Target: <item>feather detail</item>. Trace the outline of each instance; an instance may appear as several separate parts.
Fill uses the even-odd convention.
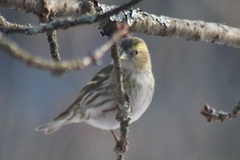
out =
[[[53,121],[49,123],[41,126],[35,129],[37,131],[44,131],[46,135],[49,134],[53,133],[62,127],[64,125],[59,121]]]

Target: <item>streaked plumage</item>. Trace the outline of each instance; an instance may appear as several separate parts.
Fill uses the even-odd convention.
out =
[[[76,123],[85,122],[95,127],[108,130],[119,128],[120,124],[116,119],[117,110],[117,106],[116,75],[115,69],[113,64],[110,64],[98,72],[95,76],[81,91],[78,97],[73,102],[66,111],[61,114],[51,122],[45,125],[36,128],[37,131],[45,131],[45,134],[49,134],[54,132],[63,126],[72,123]],[[154,78],[152,74],[151,63],[150,56],[147,47],[145,43],[142,39],[133,37],[123,39],[120,43],[121,61],[123,72],[123,83],[125,91],[128,95],[130,99],[130,104],[133,110],[131,122],[136,121],[145,111],[149,106],[151,102],[154,91]]]

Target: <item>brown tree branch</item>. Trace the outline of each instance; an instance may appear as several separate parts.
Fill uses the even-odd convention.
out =
[[[94,0],[50,0],[52,1],[41,0],[35,1],[37,0],[1,0],[0,3],[0,7],[3,8],[7,8],[22,11],[28,13],[32,13],[36,15],[41,15],[43,12],[43,8],[45,8],[45,13],[51,15],[49,14],[54,14],[55,17],[61,17],[76,16],[80,16],[86,13],[87,12],[91,12],[89,8],[86,7],[90,4],[88,3],[94,3]]]
[[[239,103],[236,107],[235,105],[234,109],[230,112],[216,111],[215,109],[211,108],[206,104],[205,105],[203,108],[202,107],[200,113],[206,118],[208,122],[217,121],[221,121],[221,122],[225,121],[229,121],[234,118],[235,118],[239,115],[240,111],[240,101]]]
[[[20,28],[24,27],[24,26],[25,25],[21,25],[16,23],[11,23],[6,20],[3,16],[0,16],[0,27],[11,28]],[[26,27],[27,27],[29,26],[25,26]]]
[[[138,9],[129,9],[125,11],[115,15],[111,16],[109,21],[106,25],[109,29],[113,21],[119,21],[127,23],[130,27],[130,32],[136,32],[148,34],[153,35],[171,37],[182,38],[187,40],[196,41],[200,41],[211,42],[216,44],[225,45],[233,47],[240,48],[240,29],[231,27],[217,23],[211,23],[200,21],[187,20],[183,19],[172,18],[164,16],[157,16],[142,11]],[[106,26],[102,26],[103,29]],[[105,34],[108,35],[108,33]]]
[[[231,27],[217,23],[212,23],[200,21],[196,21],[180,19],[173,18],[162,16],[158,17],[149,14],[147,19],[141,20],[139,17],[136,23],[134,20],[132,27],[131,25],[130,30],[134,32],[139,32],[154,35],[171,37],[182,38],[187,40],[196,41],[200,41],[209,42],[221,45],[225,45],[233,47],[240,48],[240,29]],[[146,20],[149,18],[156,19],[154,20]],[[145,26],[145,29],[139,29]]]
[[[92,15],[86,15],[79,18],[69,18],[61,20],[53,21],[46,24],[42,24],[41,26],[32,27],[28,27],[24,26],[23,28],[14,28],[0,27],[0,31],[7,34],[21,33],[22,34],[30,35],[43,33],[57,29],[65,29],[79,25],[81,25],[92,24],[103,20],[128,8],[136,4],[142,0],[133,0],[128,3],[121,5],[123,6],[111,8],[111,10],[109,10],[103,13],[99,13]]]
[[[111,48],[111,53],[114,63],[116,71],[117,80],[118,100],[119,105],[118,108],[119,109],[117,114],[116,118],[120,123],[120,131],[121,135],[119,140],[116,141],[115,152],[116,152],[117,160],[123,160],[124,158],[124,154],[127,150],[128,140],[129,127],[129,123],[131,119],[131,109],[129,99],[125,92],[123,87],[123,83],[122,70],[120,60],[120,55],[117,46],[117,44],[114,44]]]
[[[52,30],[54,31],[48,31],[47,34],[48,44],[49,42],[51,56],[54,61],[59,62],[61,59],[61,57],[58,51],[59,45],[58,47],[57,38],[57,34],[56,30]]]
[[[51,57],[52,57],[53,61],[59,62],[61,59],[60,55],[58,51],[59,47],[57,41],[57,34],[56,30],[50,30],[52,31],[48,31],[46,35],[47,35],[47,39],[49,44]],[[40,17],[39,15],[39,19],[40,23],[45,23],[50,22],[52,21],[52,17],[49,15],[45,16],[47,15],[43,14]]]
[[[48,70],[56,74],[61,74],[70,71],[80,69],[82,69],[86,67],[100,59],[106,53],[108,49],[110,49],[112,45],[116,43],[120,38],[128,32],[128,30],[124,29],[117,31],[116,32],[110,39],[110,40],[100,47],[95,50],[92,54],[91,56],[86,57],[81,60],[70,61],[54,62],[40,58],[33,57],[30,53],[26,51],[19,47],[16,43],[9,39],[5,37],[0,33],[0,48],[1,48],[8,54],[19,60],[23,63],[31,67],[46,70]]]
[[[70,18],[52,22],[49,24],[43,26],[31,27],[20,29],[12,29],[0,28],[1,31],[9,34],[12,33],[35,34],[46,32],[50,30],[59,29],[66,29],[73,26],[80,25],[96,23],[101,21],[100,27],[104,29],[104,34],[109,36],[108,32],[112,33],[112,31],[107,31],[115,28],[111,26],[117,21],[120,21],[126,23],[130,26],[130,31],[160,36],[166,36],[170,37],[183,38],[187,40],[196,41],[200,41],[211,42],[217,44],[225,45],[240,48],[240,29],[231,27],[217,23],[209,23],[201,21],[196,21],[180,19],[173,18],[162,16],[157,16],[142,11],[138,9],[126,8],[138,2],[136,1],[130,1],[131,5],[127,4],[121,8],[116,8],[116,6],[110,6],[102,4],[96,2],[92,3],[91,7],[86,5],[84,1],[84,5],[80,5],[82,10],[89,10],[90,7],[91,13],[98,13],[93,15],[86,15],[80,18]],[[58,8],[57,3],[51,3],[51,8]],[[123,8],[128,10],[118,13],[118,11],[123,9]],[[64,2],[64,0],[60,0],[60,4]],[[107,20],[102,20],[108,17],[111,17]],[[57,14],[53,14],[53,16],[60,16]],[[73,0],[71,2],[77,2]],[[75,14],[71,15],[74,16]]]

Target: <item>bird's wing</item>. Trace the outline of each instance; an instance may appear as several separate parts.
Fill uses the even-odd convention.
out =
[[[79,95],[72,103],[68,108],[66,111],[61,114],[56,118],[54,120],[65,117],[68,114],[66,113],[70,113],[70,111],[77,109],[81,109],[81,105],[80,107],[79,103],[85,95],[87,95],[92,91],[94,90],[102,84],[100,83],[102,83],[109,78],[109,76],[114,67],[114,65],[112,64],[110,64],[99,71],[93,78],[90,82],[88,82],[86,86],[81,90]]]

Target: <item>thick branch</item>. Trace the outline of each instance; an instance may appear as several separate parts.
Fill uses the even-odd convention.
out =
[[[79,18],[69,18],[61,20],[55,21],[50,22],[46,24],[42,24],[41,26],[31,27],[24,26],[23,28],[12,28],[0,27],[0,31],[4,33],[9,34],[20,33],[30,35],[35,34],[44,33],[48,31],[52,31],[56,29],[65,29],[79,25],[81,25],[92,24],[100,21],[110,17],[111,16],[132,6],[136,4],[142,0],[133,0],[121,6],[116,8],[116,7],[103,13],[100,13],[92,15],[86,15]]]
[[[56,16],[61,17],[74,16],[78,16],[82,15],[87,12],[89,12],[89,10],[87,8],[88,0],[87,1],[81,0],[52,0],[45,4],[44,0],[37,0],[39,1],[33,0],[1,0],[0,3],[0,7],[2,7],[16,10],[23,11],[27,13],[33,13],[37,15],[43,14],[42,13],[43,9],[42,11],[44,5],[47,5],[46,12],[49,14],[53,14]]]
[[[129,31],[125,29],[117,31],[112,37],[111,37],[109,41],[100,47],[95,50],[91,56],[83,58],[82,60],[68,61],[57,62],[53,62],[48,60],[45,60],[41,58],[37,58],[30,55],[30,53],[26,51],[21,48],[15,43],[9,39],[5,37],[0,33],[0,48],[1,48],[8,54],[19,60],[25,64],[31,67],[41,69],[48,70],[54,73],[59,74],[73,70],[82,69],[86,67],[100,59],[106,52],[114,44],[124,35]]]
[[[130,30],[134,32],[139,32],[154,35],[171,37],[182,38],[193,41],[200,41],[211,42],[217,44],[230,46],[240,48],[240,29],[231,27],[217,23],[211,23],[200,21],[196,21],[180,19],[172,18],[163,16],[157,17],[155,15],[147,14],[143,15],[144,19],[140,18],[137,18],[133,23],[133,25],[131,25]]]
[[[95,3],[89,7],[87,2],[93,2],[91,1],[81,2],[81,3],[75,0],[72,0],[67,3],[66,0],[62,0],[58,1],[53,1],[48,5],[52,10],[54,14],[53,16],[59,16],[64,17],[64,15],[59,13],[64,11],[67,12],[67,15],[75,16],[76,11],[72,13],[73,12],[68,12],[71,3],[80,8],[76,9],[83,14],[87,12],[93,13],[100,12],[100,14],[84,16],[84,17],[76,19],[67,19],[53,22],[45,26],[41,26],[33,28],[23,28],[20,32],[20,30],[6,30],[2,28],[1,31],[8,33],[13,33],[36,34],[46,32],[50,30],[59,29],[65,29],[77,25],[90,24],[95,23],[107,17],[111,16],[108,22],[105,21],[99,25],[103,28],[107,27],[112,29],[111,25],[114,23],[111,22],[119,21],[127,23],[130,27],[130,31],[144,33],[153,35],[183,38],[187,40],[198,41],[212,42],[213,43],[235,47],[240,47],[240,31],[238,28],[234,28],[224,25],[216,23],[208,23],[201,21],[196,21],[184,20],[162,16],[157,16],[142,11],[138,9],[129,9],[114,16],[119,11],[127,8],[132,5],[136,4],[138,1],[134,0],[124,6],[120,6],[124,8],[118,8],[112,11],[109,11],[117,7],[115,6],[108,6],[104,4],[100,4],[94,1]],[[21,8],[20,6],[25,5],[20,2],[15,1],[11,1],[6,0],[0,4],[0,6],[9,7],[13,6],[22,9],[29,7],[34,6],[40,6],[40,4],[34,4],[38,2],[32,2],[32,4],[25,6],[25,8]],[[104,34],[108,35],[106,29]],[[36,13],[35,10],[31,12]],[[37,11],[38,14],[42,12]],[[61,11],[57,11],[60,9],[61,7]],[[7,1],[9,3],[4,3]]]
[[[197,21],[181,19],[172,18],[164,16],[157,16],[142,11],[138,9],[128,9],[127,11],[121,12],[118,14],[110,17],[110,19],[108,23],[102,25],[102,29],[103,28],[107,30],[105,34],[108,35],[108,29],[111,29],[112,22],[117,21],[126,22],[130,27],[130,31],[135,32],[143,33],[152,35],[172,37],[183,38],[187,40],[196,41],[200,41],[211,42],[217,44],[230,46],[240,48],[240,29],[231,27],[217,23],[209,23],[201,21]],[[105,8],[103,4],[102,8]]]
[[[79,10],[86,10],[91,7],[91,13],[99,12],[97,14],[84,16],[80,18],[70,18],[62,20],[52,22],[49,24],[32,28],[31,27],[20,29],[22,30],[15,29],[11,29],[7,30],[2,28],[0,30],[7,33],[13,33],[36,34],[46,32],[50,30],[59,29],[64,29],[78,25],[89,24],[95,23],[101,21],[100,26],[104,29],[105,35],[111,35],[108,32],[112,33],[112,31],[108,31],[106,30],[115,28],[111,26],[117,21],[120,21],[126,23],[130,26],[130,31],[137,32],[154,35],[181,38],[188,40],[195,41],[203,41],[208,42],[235,47],[240,47],[240,31],[238,28],[234,28],[224,25],[217,23],[209,23],[201,21],[196,21],[180,19],[173,18],[162,16],[157,16],[142,11],[138,9],[129,9],[124,11],[117,14],[119,10],[123,10],[119,8],[112,10],[117,6],[110,6],[103,4],[99,4],[90,6],[84,5],[78,5],[82,8]],[[63,6],[56,3],[51,2],[51,7],[53,8],[59,6]],[[131,5],[122,6],[125,9],[134,4],[138,1],[130,1]],[[108,20],[102,21],[104,18],[111,16]],[[64,16],[60,14],[54,14],[53,16]],[[67,1],[61,0],[59,3],[61,4]],[[9,7],[5,2],[2,6]],[[77,1],[71,0],[71,2],[77,3]],[[69,5],[65,6],[69,8]],[[76,14],[72,14],[73,17]]]
[[[217,121],[221,121],[221,122],[225,121],[229,121],[234,118],[238,116],[240,112],[240,101],[239,104],[236,106],[234,108],[231,112],[227,113],[228,112],[217,111],[214,109],[210,108],[207,104],[202,108],[201,109],[200,113],[206,118],[208,122]]]

